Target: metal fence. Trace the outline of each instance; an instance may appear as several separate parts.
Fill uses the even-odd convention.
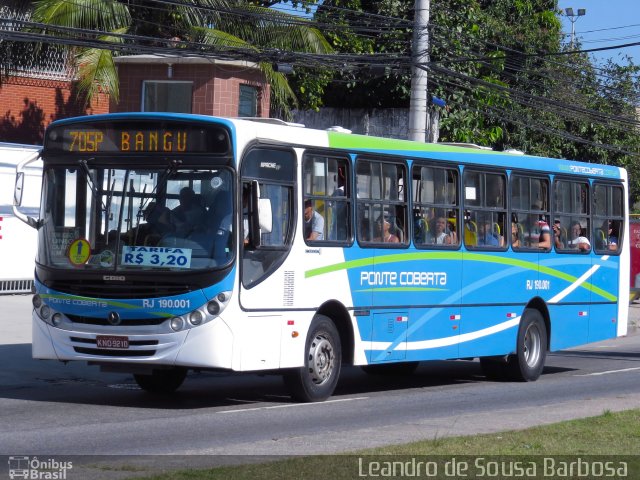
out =
[[[0,295],[9,294],[24,293],[28,293],[33,292],[34,280],[2,280],[0,283]]]
[[[20,62],[15,62],[7,73],[13,76],[52,80],[69,81],[75,79],[77,72],[71,61],[71,50],[60,45],[46,45],[42,50],[35,48],[25,48],[20,55],[26,55],[31,58],[22,58]],[[0,6],[0,28],[7,31],[20,31],[25,23],[31,20],[31,12],[12,9],[7,6]],[[24,67],[17,64],[32,66]]]

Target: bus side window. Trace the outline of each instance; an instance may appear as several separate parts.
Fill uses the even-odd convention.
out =
[[[303,161],[303,213],[302,224],[306,231],[302,233],[305,241],[333,243],[339,242],[344,243],[351,240],[351,216],[350,179],[351,175],[347,159],[340,157],[306,152]],[[313,229],[310,222],[315,225],[316,231],[310,233],[309,229]],[[311,204],[311,211],[306,208]]]
[[[356,206],[359,241],[366,244],[371,243],[373,248],[383,243],[385,248],[396,248],[401,247],[407,243],[408,211],[405,195],[405,186],[407,182],[406,167],[404,163],[370,159],[359,159],[356,164],[356,179],[357,187]]]
[[[553,241],[547,242],[548,235],[553,235],[549,223],[551,217],[549,210],[549,179],[542,177],[533,177],[529,175],[518,173],[513,173],[510,178],[510,197],[512,222],[516,223],[515,227],[515,235],[512,233],[514,230],[510,228],[511,244],[517,252],[529,249],[538,249],[542,235],[543,246],[548,245],[540,251],[549,251],[549,244],[553,246]]]
[[[564,253],[582,253],[589,252],[592,247],[592,242],[597,240],[595,230],[591,230],[591,221],[589,213],[589,184],[582,180],[564,179],[555,179],[554,184],[555,208],[555,218],[560,220],[560,238],[563,244],[555,248]]]
[[[458,217],[458,170],[431,165],[424,165],[417,162],[412,165],[411,175],[413,210],[413,240],[416,247],[441,248],[457,247],[458,243],[456,228]]]
[[[624,222],[624,204],[623,200],[624,196],[622,188],[618,185],[595,182],[593,186],[592,212],[593,214],[593,232],[594,248],[597,253],[604,254],[615,254],[620,252]]]

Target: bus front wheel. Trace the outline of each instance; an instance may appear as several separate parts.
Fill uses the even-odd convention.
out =
[[[507,364],[507,371],[511,379],[519,381],[534,381],[538,379],[542,372],[545,364],[547,344],[547,330],[541,313],[535,309],[528,308],[524,310],[518,333],[516,354],[510,357]]]
[[[154,369],[151,374],[134,374],[134,379],[141,389],[153,393],[172,393],[180,387],[186,378],[187,370],[182,368],[176,368],[172,369]]]
[[[287,372],[284,376],[285,383],[292,397],[298,401],[307,402],[323,401],[333,394],[340,375],[342,358],[340,338],[337,330],[330,318],[322,315],[316,315],[312,322],[306,339],[305,350],[304,366]]]

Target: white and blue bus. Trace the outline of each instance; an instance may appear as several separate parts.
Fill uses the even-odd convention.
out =
[[[156,393],[178,389],[189,370],[261,371],[282,374],[293,397],[302,401],[322,401],[334,392],[343,365],[363,366],[367,371],[410,372],[421,360],[479,358],[486,376],[533,382],[541,375],[547,352],[626,335],[629,273],[627,173],[616,167],[439,144],[426,144],[309,129],[274,122],[159,113],[123,113],[60,120],[47,127],[41,158],[44,164],[41,208],[37,218],[21,216],[38,231],[33,322],[33,358],[88,362],[110,371],[130,371],[142,389]],[[16,186],[16,211],[22,190],[20,164]]]

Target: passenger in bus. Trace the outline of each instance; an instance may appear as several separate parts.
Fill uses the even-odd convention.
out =
[[[618,247],[618,234],[614,227],[614,223],[610,220],[608,220],[603,223],[602,229],[605,234],[606,238],[606,247],[610,250],[616,251]]]
[[[172,221],[176,228],[177,235],[185,237],[194,231],[203,226],[206,214],[205,208],[200,204],[194,191],[189,187],[185,187],[180,190],[179,197],[180,204],[175,208],[171,212]]]
[[[501,246],[501,239],[499,235],[494,231],[494,227],[492,223],[488,221],[483,223],[483,229],[478,239],[478,245],[485,246],[493,246],[497,247]]]
[[[453,245],[457,245],[458,243],[456,227],[456,219],[450,217],[447,223],[447,227],[452,246]]]
[[[553,231],[553,238],[554,244],[557,249],[561,249],[564,248],[564,245],[562,237],[561,228],[561,221],[557,219],[554,222],[552,229]]]
[[[428,224],[426,220],[422,215],[420,209],[416,209],[413,213],[414,229],[414,242],[417,244],[422,244],[427,243],[429,235],[430,229]]]
[[[432,220],[430,229],[428,233],[427,239],[427,243],[439,245],[450,245],[452,242],[450,235],[446,232],[447,224],[447,220],[443,217],[438,217]]]
[[[151,201],[143,211],[143,219],[147,222],[139,226],[141,230],[138,237],[143,239],[145,245],[155,245],[159,241],[161,237],[174,231],[174,226],[171,221],[171,212],[168,208],[153,201]]]
[[[537,247],[541,249],[549,250],[551,247],[551,230],[548,224],[543,218],[538,221],[539,234]]]
[[[581,251],[588,251],[591,249],[591,245],[588,239],[582,235],[582,227],[578,221],[573,221],[570,228],[570,232],[571,238],[567,242],[567,248],[577,249]]]
[[[377,220],[376,225],[378,235],[374,238],[374,242],[393,243],[398,243],[400,242],[399,238],[390,231],[391,227],[391,221],[388,215],[384,214]]]
[[[304,219],[304,236],[306,240],[324,240],[324,217],[313,209],[312,205],[312,201],[308,199],[309,200],[305,200]]]
[[[518,228],[518,224],[515,222],[511,222],[511,240],[512,248],[519,248],[521,247],[519,230]]]

